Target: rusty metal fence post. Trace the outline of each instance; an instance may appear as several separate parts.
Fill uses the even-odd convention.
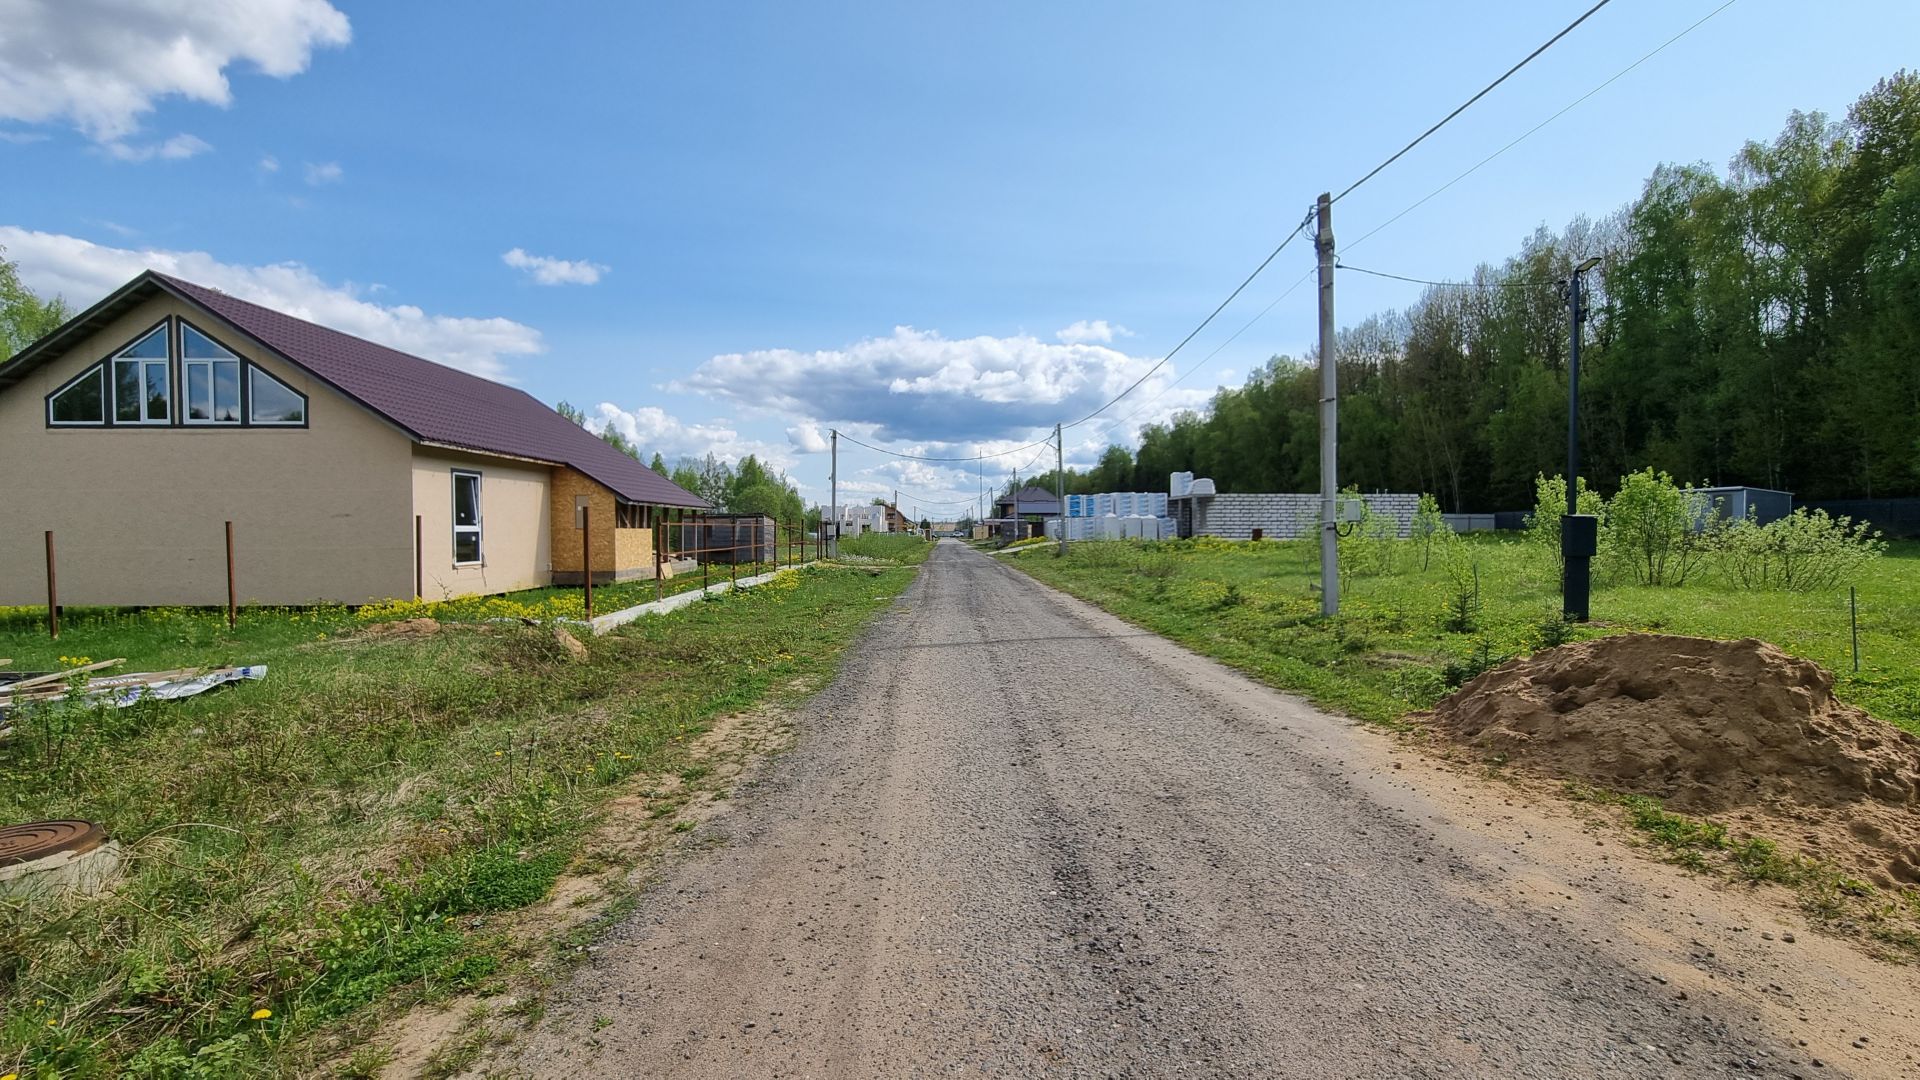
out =
[[[585,617],[590,621],[593,617],[593,570],[591,558],[591,506],[590,501],[584,510],[581,524],[582,536],[582,549]]]
[[[46,574],[48,606],[48,622],[51,638],[57,640],[59,636],[59,626],[54,535],[53,531],[47,530],[45,534]]]
[[[226,572],[227,594],[227,617],[230,631],[234,630],[237,624],[235,572],[234,561],[234,543],[233,522],[229,519],[225,525]]]

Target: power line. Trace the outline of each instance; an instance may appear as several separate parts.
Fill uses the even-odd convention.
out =
[[[1485,87],[1410,142],[1332,198],[1331,203],[1336,203],[1346,195],[1363,185],[1489,93],[1612,1],[1600,0],[1596,4]]]
[[[857,439],[845,432],[838,432],[841,438],[867,449],[903,459],[930,462],[964,462],[995,458],[1012,455],[1034,447],[1050,445],[1050,438],[1001,451],[953,457],[915,455],[892,450],[870,444]]]
[[[1262,319],[1303,284],[1306,280],[1314,275],[1315,269],[1310,269],[1215,348],[1197,364],[1190,368],[1126,416],[1110,422],[1101,433],[1101,438],[1145,411],[1185,380],[1202,369],[1227,346],[1231,344]]]
[[[1734,4],[1737,0],[1727,1],[1607,79],[1436,189],[1392,216],[1356,240],[1345,244],[1346,251],[1352,249],[1466,178],[1637,68]]]
[[[1176,355],[1246,289],[1304,229],[1313,212],[1309,211],[1299,224],[1221,303],[1171,350],[1125,390],[1092,412],[1073,422],[1062,426],[1070,429],[1081,425],[1101,414],[1136,389]]]
[[[1517,288],[1531,288],[1552,285],[1564,285],[1564,279],[1559,278],[1539,280],[1476,282],[1431,280],[1363,268],[1344,263],[1336,263],[1336,269],[1351,271],[1378,277],[1435,287],[1478,289]]]

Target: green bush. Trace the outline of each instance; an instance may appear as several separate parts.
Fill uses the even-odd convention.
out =
[[[1681,487],[1665,472],[1657,473],[1650,467],[1623,477],[1620,489],[1607,504],[1600,552],[1606,565],[1614,574],[1642,585],[1681,586],[1702,566],[1713,544],[1708,521],[1705,529],[1695,529],[1705,502],[1691,486]]]
[[[1565,568],[1561,548],[1561,518],[1566,513],[1567,493],[1565,477],[1558,475],[1551,477],[1536,475],[1536,504],[1527,521],[1525,536],[1529,544],[1544,553],[1550,553],[1556,575]],[[1579,481],[1578,505],[1580,513],[1604,519],[1606,511],[1605,503],[1600,495],[1589,488],[1582,477]]]
[[[1714,552],[1719,568],[1731,586],[1747,589],[1804,592],[1826,589],[1849,583],[1886,550],[1886,542],[1864,522],[1855,523],[1848,517],[1831,518],[1825,511],[1802,508],[1762,527],[1749,518],[1729,524],[1715,537]]]
[[[870,559],[909,564],[923,561],[930,548],[930,543],[911,533],[890,533],[868,532],[860,535],[841,538],[838,546],[841,553]]]

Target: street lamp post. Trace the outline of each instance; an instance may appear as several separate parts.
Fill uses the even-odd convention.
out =
[[[1566,484],[1567,490],[1567,513],[1562,517],[1561,537],[1563,560],[1563,614],[1573,621],[1588,621],[1590,614],[1591,561],[1597,553],[1597,517],[1579,513],[1579,440],[1578,417],[1579,355],[1584,318],[1580,295],[1582,276],[1600,264],[1601,258],[1590,257],[1577,265],[1568,279],[1566,289],[1569,306],[1570,324],[1568,437]]]

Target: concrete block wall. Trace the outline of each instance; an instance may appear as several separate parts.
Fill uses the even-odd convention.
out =
[[[1320,504],[1320,495],[1297,493],[1243,493],[1175,499],[1176,507],[1191,507],[1191,535],[1204,535],[1237,540],[1250,540],[1253,529],[1260,528],[1267,539],[1291,539],[1305,536],[1315,525]],[[1384,493],[1361,496],[1372,512],[1395,520],[1399,537],[1408,537],[1419,503],[1418,494]],[[1186,533],[1185,515],[1176,513]]]

